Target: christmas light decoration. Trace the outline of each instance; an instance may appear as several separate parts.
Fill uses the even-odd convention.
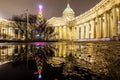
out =
[[[42,11],[43,7],[42,5],[37,6],[39,7],[39,9],[37,17],[37,24],[41,24],[44,19]]]

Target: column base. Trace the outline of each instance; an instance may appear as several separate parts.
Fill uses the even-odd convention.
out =
[[[114,36],[110,39],[112,40],[116,40],[115,41],[120,39],[119,36]]]

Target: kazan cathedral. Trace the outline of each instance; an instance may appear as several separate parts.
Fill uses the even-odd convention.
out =
[[[120,0],[102,0],[92,8],[84,13],[76,17],[75,18],[75,13],[68,3],[66,8],[63,12],[61,17],[54,17],[48,20],[47,23],[47,27],[51,27],[54,28],[54,31],[49,38],[51,40],[57,40],[74,41],[88,41],[109,40],[120,40]]]

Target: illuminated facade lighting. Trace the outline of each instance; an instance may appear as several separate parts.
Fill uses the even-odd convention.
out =
[[[119,12],[119,10],[120,9],[116,8],[116,11]]]

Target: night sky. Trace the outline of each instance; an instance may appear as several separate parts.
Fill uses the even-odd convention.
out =
[[[43,12],[46,19],[50,19],[52,17],[58,17],[62,16],[62,13],[66,7],[67,1],[68,0],[0,0],[0,17],[9,19],[14,15],[18,15],[23,14],[27,11],[24,10],[27,8],[29,9],[29,13],[33,14],[37,14],[38,12],[38,4],[42,4],[44,8],[43,7]],[[94,6],[99,2],[102,0],[70,0],[70,4],[71,8],[75,11],[76,15],[77,16],[83,13],[88,10]]]

